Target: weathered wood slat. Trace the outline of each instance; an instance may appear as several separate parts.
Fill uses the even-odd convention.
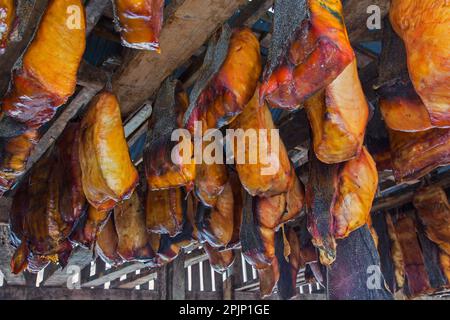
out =
[[[103,288],[93,289],[70,290],[65,288],[57,288],[41,287],[37,288],[17,286],[0,287],[0,300],[158,300],[157,294],[153,291],[145,290],[126,290],[120,289],[104,290]]]
[[[152,280],[155,280],[157,277],[157,270],[153,269],[144,269],[146,270],[141,270],[141,274],[132,273],[134,274],[128,274],[126,280],[118,282],[117,284],[117,288],[124,289],[134,289],[136,286],[145,284]],[[110,286],[111,289],[115,286]]]
[[[10,244],[10,235],[9,228],[4,225],[0,227],[0,269],[4,276],[4,281],[9,285],[25,285],[26,281],[23,274],[15,275],[11,273],[10,262],[15,250]]]
[[[136,271],[136,270],[145,268],[145,265],[142,263],[132,263],[122,267],[114,268],[105,271],[99,272],[97,271],[95,276],[90,278],[88,282],[83,283],[80,285],[84,288],[97,287],[103,285],[108,282],[110,282],[122,276]]]
[[[120,101],[123,115],[128,115],[138,108],[150,97],[155,93],[164,79],[168,76],[178,67],[191,57],[199,47],[203,45],[212,33],[237,10],[239,6],[244,4],[247,0],[185,0],[176,2],[176,8],[171,16],[167,19],[161,33],[161,53],[138,51],[129,51],[121,67],[118,71],[113,82],[113,88]]]

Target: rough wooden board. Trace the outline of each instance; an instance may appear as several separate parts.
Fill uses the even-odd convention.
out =
[[[53,288],[45,287],[35,288],[16,286],[9,286],[0,288],[0,300],[157,300],[157,296],[156,292],[147,290],[126,290],[118,289],[104,290],[103,288],[99,289],[89,289],[71,290],[64,288]]]
[[[92,260],[92,251],[81,247],[76,247],[70,258],[67,266],[63,269],[59,268],[45,279],[41,284],[41,286],[61,286],[65,285],[70,274],[67,272],[69,267],[74,266],[78,266],[81,270],[88,265],[89,265]]]
[[[26,280],[23,274],[17,275],[12,274],[10,268],[10,262],[15,250],[10,244],[9,227],[2,225],[4,226],[0,226],[0,269],[4,275],[4,279],[8,285],[26,285]],[[0,291],[4,289],[0,288]]]
[[[157,271],[153,269],[149,269],[145,270],[141,270],[141,274],[128,274],[126,279],[117,283],[117,288],[122,289],[134,289],[136,286],[145,284],[152,280],[155,280],[157,277]]]
[[[86,34],[89,34],[93,29],[100,19],[103,14],[103,13],[110,4],[110,0],[90,0],[88,4],[85,8],[86,14]]]
[[[203,45],[212,33],[236,11],[247,0],[185,0],[177,5],[177,9],[167,20],[161,33],[161,53],[138,51],[129,51],[115,77],[113,83],[113,89],[117,95],[121,104],[122,114],[126,116],[142,105],[144,101],[153,95],[165,78],[171,74],[174,70],[191,57],[198,48]]]

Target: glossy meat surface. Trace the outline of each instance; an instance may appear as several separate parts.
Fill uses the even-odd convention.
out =
[[[394,175],[397,182],[413,181],[419,179],[438,167],[446,165],[450,163],[450,129],[436,129],[420,132],[402,132],[389,130],[391,157]]]
[[[203,204],[210,207],[214,207],[217,203],[218,199],[223,192],[225,188],[228,181],[228,176],[227,169],[225,164],[216,164],[218,163],[207,164],[203,161],[201,164],[197,164],[195,183],[195,191],[197,196]]]
[[[99,232],[96,243],[96,252],[103,261],[113,266],[119,265],[123,263],[123,259],[118,253],[118,236],[116,231],[116,227],[114,221],[113,215],[111,215],[107,222],[101,231]]]
[[[13,27],[13,23],[16,15],[15,8],[16,10],[14,0],[0,0],[0,56],[4,52],[6,47],[9,40],[9,36],[11,32]]]
[[[305,102],[307,115],[312,128],[314,149],[318,159],[325,163],[331,164],[346,161],[354,158],[360,153],[364,139],[365,131],[368,119],[369,110],[368,105],[359,80],[356,60],[355,58],[334,81],[326,87],[324,91],[317,94]]]
[[[92,206],[99,210],[111,210],[117,203],[130,197],[138,181],[138,174],[136,169],[131,161],[122,123],[119,105],[114,94],[104,91],[96,96],[91,102],[81,124],[81,134],[79,152],[82,174],[83,189],[87,199]]]
[[[241,113],[254,94],[261,71],[261,62],[259,41],[249,28],[241,28],[233,31],[229,42],[227,56],[218,71],[207,85],[202,91],[196,101],[190,101],[195,104],[187,117],[186,125],[192,131],[195,121],[202,121],[204,129],[219,128],[230,123],[237,115]]]
[[[241,181],[245,189],[253,196],[264,196],[268,197],[282,193],[288,190],[291,179],[293,179],[289,158],[285,147],[278,135],[272,135],[271,131],[275,128],[270,111],[265,103],[260,105],[258,91],[256,91],[253,97],[242,112],[230,126],[230,128],[237,130],[245,130],[241,136],[236,130],[236,136],[234,140],[234,153],[237,170]],[[247,130],[253,130],[257,134],[252,138],[254,141],[251,145],[257,145],[257,148],[252,147],[245,137]],[[278,147],[273,145],[278,143]]]
[[[231,267],[235,260],[235,254],[233,250],[228,250],[222,251],[209,245],[210,244],[205,244],[204,249],[209,259],[210,264],[216,272],[221,273],[225,273],[229,267]]]
[[[52,119],[58,107],[65,103],[75,90],[78,67],[85,49],[85,23],[84,8],[81,0],[51,0],[48,6],[38,28],[36,35],[24,54],[22,67],[14,72],[12,87],[3,100],[2,111],[7,115],[25,124],[30,127],[37,128],[44,124]],[[79,10],[79,20],[72,25],[67,13],[71,6],[76,6]]]
[[[149,50],[159,50],[160,46],[159,40],[163,22],[163,18],[164,0],[114,0],[116,19],[118,20],[121,33],[122,44],[125,46],[136,49]]]
[[[145,222],[146,218],[146,214],[138,196],[137,192],[134,192],[130,199],[125,201],[117,206],[114,210],[114,220],[118,237],[118,246],[117,250],[119,255],[126,261],[137,261],[148,262],[155,259],[155,253],[154,253],[150,243]]]
[[[265,69],[263,78],[264,82],[260,89],[261,99],[266,99],[272,107],[277,107],[291,110],[297,108],[307,99],[330,84],[345,68],[354,58],[354,54],[350,44],[345,26],[341,1],[331,0],[318,1],[314,0],[304,1],[279,1],[275,6],[275,12],[279,11],[286,14],[275,17],[275,34],[277,30],[277,24],[280,24],[280,30],[285,19],[290,19],[289,10],[301,10],[300,5],[306,6],[304,19],[294,30],[290,30],[290,34],[281,34],[277,37],[288,38],[288,46],[277,49],[282,51],[282,56],[274,57],[275,61]],[[282,6],[288,6],[289,2],[294,3],[292,8],[287,8],[283,10]],[[271,45],[279,47],[278,42]]]
[[[429,186],[416,191],[414,198],[413,203],[417,210],[417,213],[425,228],[426,233],[429,239],[436,243],[444,252],[450,255],[450,206],[445,192],[441,187]]]
[[[182,191],[179,187],[178,188],[170,189],[154,191],[148,191],[146,206],[146,222],[147,230],[154,233],[163,234],[167,234],[173,237],[180,233],[182,231],[183,223],[183,214]]]
[[[403,40],[405,44],[407,55],[408,68],[411,80],[418,94],[422,99],[430,115],[431,123],[436,126],[450,126],[450,66],[448,62],[448,54],[450,50],[450,40],[448,36],[448,32],[450,25],[450,8],[445,0],[395,0],[391,2],[390,15],[390,20],[395,31]]]

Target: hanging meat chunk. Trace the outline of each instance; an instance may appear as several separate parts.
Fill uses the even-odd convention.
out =
[[[260,90],[261,99],[266,99],[272,107],[277,107],[292,110],[300,107],[301,103],[330,84],[354,59],[354,54],[349,41],[344,23],[341,1],[331,0],[318,1],[314,0],[280,0],[275,2],[274,28],[268,63],[263,76],[264,80]]]
[[[378,182],[378,176],[375,163],[365,147],[357,158],[340,165],[327,165],[320,162],[314,155],[310,165],[310,172],[306,195],[308,222],[308,228],[313,237],[313,243],[319,250],[322,264],[329,265],[335,260],[336,246],[335,238],[345,238],[353,231],[363,226],[369,222],[372,203],[376,193]]]
[[[394,29],[404,42],[406,49],[409,74],[415,89],[425,105],[430,115],[431,123],[435,126],[450,126],[450,86],[449,81],[450,67],[448,63],[448,53],[450,49],[450,41],[448,37],[448,32],[450,25],[450,9],[446,1],[436,0],[425,0],[421,1],[411,0],[395,0],[391,2],[390,15],[390,20]]]
[[[388,130],[390,139],[391,159],[394,175],[397,182],[405,182],[419,179],[438,167],[450,164],[450,129],[431,129],[431,130],[420,132],[403,132]]]
[[[325,163],[331,164],[343,162],[355,158],[360,153],[364,139],[365,131],[368,119],[369,108],[358,77],[356,58],[344,70],[337,78],[322,91],[306,101],[306,111],[312,128],[314,149],[318,159]]]
[[[11,88],[3,100],[2,109],[4,116],[8,116],[32,128],[37,128],[52,119],[58,107],[65,103],[75,90],[77,72],[85,47],[85,20],[83,4],[80,0],[51,0],[43,16],[34,39],[24,54],[22,67],[14,72]],[[68,21],[69,17],[67,13],[70,6],[76,6],[79,10],[78,24],[73,28]]]
[[[450,255],[447,254],[443,252],[441,252],[440,257],[440,266],[443,272],[447,279],[447,282],[450,283]]]
[[[81,222],[77,228],[71,236],[72,241],[81,245],[85,247],[90,248],[94,245],[97,239],[98,235],[101,231],[111,214],[111,211],[98,210],[91,206],[88,206],[87,213],[83,224]]]
[[[437,244],[445,252],[450,255],[450,206],[445,192],[442,188],[434,186],[429,186],[421,189],[417,191],[414,197],[413,203],[417,210],[418,215],[424,226],[428,238]]]
[[[28,157],[40,138],[38,131],[33,129],[30,129],[18,136],[5,139],[0,142],[0,197],[14,185],[16,181],[25,171]]]
[[[103,211],[111,210],[117,203],[129,198],[134,190],[138,180],[138,173],[131,161],[123,129],[119,105],[116,96],[108,91],[103,91],[96,96],[91,102],[81,124],[81,137],[79,150],[82,175],[83,189],[87,199],[92,206],[98,210]]]
[[[224,273],[231,267],[235,260],[235,254],[233,250],[227,250],[221,251],[218,249],[213,247],[206,243],[204,246],[205,251],[208,256],[210,264],[216,272],[220,273]]]
[[[234,228],[234,198],[232,189],[230,183],[227,183],[222,193],[218,197],[215,206],[211,208],[206,207],[201,202],[198,206],[198,209],[196,217],[196,223],[199,236],[201,242],[208,242],[211,246],[219,248],[227,246],[230,242],[232,240]]]
[[[172,237],[174,237],[182,231],[183,223],[183,194],[182,189],[178,188],[170,189],[154,191],[149,190],[147,194],[146,209],[146,225],[148,231],[159,234],[167,234]]]
[[[160,50],[160,34],[163,22],[163,18],[164,0],[115,0],[114,3],[116,22],[121,33],[122,44],[127,47],[144,50]]]
[[[139,261],[147,263],[155,261],[155,254],[151,246],[145,223],[146,216],[143,206],[142,206],[137,192],[134,192],[130,199],[125,201],[117,206],[114,210],[114,220],[118,237],[118,244],[117,253],[126,261]]]
[[[398,239],[401,246],[404,263],[405,272],[407,280],[409,294],[412,298],[423,294],[430,293],[431,288],[426,270],[422,253],[417,237],[415,222],[411,217],[404,215],[399,217],[395,224],[395,228]]]
[[[172,140],[172,135],[174,131],[182,126],[182,118],[188,106],[188,96],[182,89],[180,83],[169,78],[163,84],[158,93],[157,99],[154,105],[152,118],[149,122],[149,133],[147,138],[148,142],[144,150],[144,162],[148,184],[151,190],[155,190],[179,187],[192,184],[196,174],[196,166],[192,158],[193,149],[193,145],[190,137],[180,137],[182,145],[186,145],[188,150],[181,149],[177,159],[172,159],[173,152],[177,146],[178,142]]]
[[[401,244],[397,235],[393,220],[390,214],[386,212],[386,222],[389,238],[391,242],[391,247],[390,249],[395,269],[395,276],[396,284],[399,289],[403,288],[405,283],[405,264],[401,246]]]
[[[428,130],[433,127],[428,111],[418,94],[417,94],[411,81],[408,72],[406,52],[403,42],[393,30],[388,18],[386,19],[383,30],[383,38],[381,58],[380,59],[378,93],[380,96],[379,105],[382,116],[387,126],[392,130],[412,132]]]
[[[96,252],[102,260],[112,266],[120,265],[124,262],[122,257],[118,253],[118,241],[119,243],[118,235],[116,231],[116,227],[114,221],[114,217],[115,216],[111,215],[102,230],[99,232],[96,243]]]
[[[278,282],[280,278],[280,273],[278,261],[277,259],[274,259],[271,264],[267,267],[263,269],[259,269],[257,270],[260,282],[259,286],[261,299],[264,299],[269,297],[273,294]]]
[[[228,175],[226,166],[222,163],[215,163],[209,164],[202,162],[201,164],[197,164],[197,173],[195,181],[195,191],[197,196],[200,200],[205,206],[215,207],[220,196],[224,191],[228,181]]]
[[[300,250],[299,243],[297,236],[293,230],[289,228],[283,228],[277,232],[276,239],[276,259],[278,262],[280,273],[280,277],[277,285],[280,298],[284,300],[292,299],[296,295],[297,275],[300,268],[299,251]]]
[[[245,189],[253,196],[263,196],[267,197],[286,192],[293,176],[289,159],[286,149],[275,128],[270,111],[266,104],[259,104],[259,95],[257,89],[254,95],[241,114],[230,124],[230,128],[236,130],[233,139],[234,147],[233,149],[236,166],[241,181]],[[248,134],[250,138],[248,144],[246,137]]]
[[[237,115],[241,113],[254,94],[261,71],[261,62],[259,41],[249,28],[230,30],[228,25],[224,25],[219,40],[216,36],[211,42],[207,52],[199,81],[195,84],[190,97],[190,106],[184,117],[184,123],[192,133],[196,121],[202,121],[203,129],[220,128],[232,122]]]
[[[5,49],[9,40],[9,37],[13,28],[13,23],[16,15],[15,8],[14,0],[0,0],[0,55],[4,53]]]
[[[244,189],[243,189],[237,173],[233,171],[229,171],[229,182],[232,190],[233,196],[233,231],[231,239],[226,246],[227,249],[234,249],[240,246],[240,234],[242,221],[243,217],[244,195]]]

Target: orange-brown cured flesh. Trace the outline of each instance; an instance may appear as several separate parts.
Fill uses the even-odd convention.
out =
[[[397,182],[413,181],[419,179],[438,167],[450,164],[450,129],[440,129],[436,128],[421,132],[404,132],[389,130],[391,157],[394,175]]]
[[[27,160],[38,141],[40,136],[37,130],[31,129],[16,137],[5,139],[3,142],[2,150],[0,158],[0,196],[9,190],[10,190],[18,178],[25,172]]]
[[[252,97],[255,91],[261,71],[261,62],[259,41],[249,28],[243,28],[234,30],[230,40],[227,56],[220,69],[208,85],[203,91],[196,102],[196,105],[188,121],[187,126],[192,133],[194,126],[194,121],[201,121],[204,125],[203,130],[220,127],[232,122],[237,115],[240,114]]]
[[[450,127],[450,66],[448,57],[450,50],[450,40],[448,36],[448,31],[450,27],[450,8],[447,1],[437,0],[395,0],[391,2],[390,15],[390,20],[395,31],[404,42],[406,49],[409,74],[412,82],[428,111],[433,125],[440,127]]]
[[[440,255],[440,265],[443,272],[446,278],[448,283],[450,283],[450,255],[447,254],[443,252],[441,252]]]
[[[147,180],[150,189],[155,190],[172,188],[184,186],[193,184],[196,174],[196,166],[193,160],[186,163],[184,160],[184,155],[180,152],[177,161],[181,160],[180,164],[172,162],[172,153],[178,142],[171,141],[171,135],[165,135],[154,141],[152,141],[149,148],[144,150],[144,160]],[[186,92],[182,91],[175,95],[175,108],[178,115],[177,123],[177,127],[182,128],[182,118],[188,106],[188,98]],[[183,143],[188,144],[193,152],[193,146],[192,142],[188,137],[184,137]]]
[[[105,91],[98,94],[91,102],[81,124],[81,134],[79,152],[82,174],[83,189],[89,203],[97,209],[103,211],[111,210],[117,203],[129,198],[138,183],[138,174],[136,169],[131,161],[122,123],[119,104],[116,97],[111,93]]]
[[[118,236],[116,231],[113,217],[111,216],[103,228],[99,233],[97,237],[96,246],[96,251],[100,258],[106,263],[113,265],[119,265],[123,263],[123,259],[119,255],[117,251],[118,241]]]
[[[262,269],[257,270],[260,281],[260,286],[259,284],[260,291],[260,295],[262,299],[266,298],[272,295],[274,291],[280,277],[280,273],[278,261],[277,259],[274,259],[269,267]]]
[[[205,244],[204,249],[209,259],[210,264],[214,270],[220,273],[224,273],[233,263],[235,259],[235,255],[233,250],[228,250],[222,251],[209,245],[210,244]]]
[[[445,192],[441,187],[430,186],[421,189],[417,191],[414,197],[413,203],[417,210],[417,213],[423,224],[428,238],[437,244],[446,254],[450,255],[450,206]]]
[[[398,288],[403,288],[405,283],[405,264],[402,251],[401,245],[397,235],[393,221],[391,215],[385,211],[386,218],[386,222],[389,238],[391,242],[391,247],[390,251],[392,258],[395,270],[395,275],[396,283]]]
[[[120,24],[122,44],[131,48],[149,50],[159,50],[160,46],[159,40],[163,22],[163,18],[164,0],[115,0],[115,11]]]
[[[228,182],[228,175],[226,165],[218,163],[207,164],[203,161],[201,164],[197,164],[196,172],[195,185],[195,190],[197,196],[203,204],[210,207],[214,207],[217,202],[219,197],[224,190],[227,182]]]
[[[409,132],[424,131],[434,127],[431,122],[430,116],[426,108],[421,99],[417,94],[410,83],[405,85],[401,84],[396,84],[388,89],[382,90],[381,97],[379,101],[379,105],[382,116],[387,126],[392,130]]]
[[[147,230],[154,233],[163,234],[167,234],[173,237],[180,233],[182,230],[183,217],[182,200],[182,194],[181,189],[177,188],[171,189],[153,191],[148,191],[146,206],[146,222]]]
[[[396,233],[401,246],[405,267],[405,271],[408,283],[408,287],[411,295],[414,297],[429,292],[431,288],[426,270],[425,268],[423,255],[417,237],[415,224],[412,218],[406,216],[401,218],[396,222],[395,227]]]
[[[359,157],[350,161],[343,165],[342,169],[340,170],[335,199],[332,209],[334,220],[334,234],[337,239],[345,238],[353,231],[361,227],[370,221],[370,214],[373,201],[375,197],[378,185],[378,174],[375,163],[365,146]]]
[[[146,226],[146,215],[143,207],[140,202],[137,192],[134,192],[130,199],[125,201],[117,206],[114,210],[114,220],[118,237],[118,246],[117,250],[119,255],[126,261],[151,261],[156,257],[151,246]]]
[[[7,46],[10,34],[12,30],[15,17],[16,16],[14,0],[0,0],[0,56],[4,52]]]
[[[357,69],[356,58],[344,70],[336,79],[321,92],[306,101],[306,110],[312,129],[314,150],[319,160],[327,164],[340,163],[354,158],[360,153],[364,139],[365,132],[369,113],[368,105],[359,80]]]
[[[343,18],[343,10],[341,1],[331,0],[308,0],[309,19],[303,21],[298,28],[281,64],[269,75],[264,75],[264,82],[260,89],[261,99],[266,99],[272,107],[276,107],[293,110],[299,107],[307,99],[330,84],[345,68],[354,58],[354,53],[349,41]]]
[[[291,181],[293,177],[288,155],[285,147],[281,139],[277,136],[272,137],[271,130],[276,129],[274,125],[270,111],[266,104],[259,104],[259,95],[257,90],[252,99],[247,105],[242,113],[231,123],[230,128],[237,130],[242,129],[244,133],[248,130],[254,130],[256,137],[257,148],[250,147],[250,143],[243,143],[249,139],[235,138],[235,144],[234,153],[236,161],[236,169],[243,185],[247,192],[254,196],[263,196],[267,197],[287,192]],[[270,171],[271,166],[277,161],[279,165],[272,174]],[[262,159],[260,154],[266,154],[268,159]],[[280,149],[272,146],[277,142]],[[263,152],[265,143],[267,152]],[[252,163],[251,159],[255,159],[257,163]],[[265,135],[263,130],[267,130],[267,135]],[[261,135],[263,140],[266,137],[265,141],[260,140]],[[272,139],[278,139],[274,142]]]
[[[85,33],[85,20],[83,2],[79,0],[51,0],[46,10],[33,40],[24,55],[22,67],[14,72],[11,89],[3,99],[2,112],[18,121],[24,123],[31,128],[37,128],[51,120],[55,114],[58,107],[65,103],[74,92],[76,85],[76,77],[79,65],[86,46]],[[76,25],[72,28],[68,22],[70,17],[68,11],[72,7],[78,8]]]

